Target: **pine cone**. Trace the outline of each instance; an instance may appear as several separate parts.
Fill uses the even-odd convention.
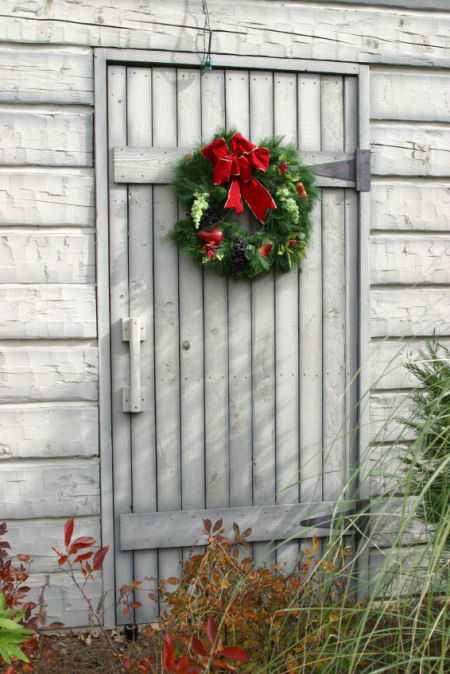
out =
[[[247,261],[246,258],[245,253],[247,246],[247,242],[242,240],[235,243],[231,252],[230,257],[231,269],[234,281],[237,281],[239,277],[241,271],[245,266]]]
[[[213,228],[218,222],[221,218],[222,213],[220,209],[215,206],[209,206],[204,212],[200,220],[200,228],[209,230]]]

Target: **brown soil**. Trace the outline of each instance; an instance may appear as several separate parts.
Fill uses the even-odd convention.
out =
[[[78,632],[67,632],[59,634],[45,634],[40,641],[41,655],[32,656],[33,674],[83,674],[92,673],[113,674],[126,671],[114,656],[109,645],[103,635],[98,633]],[[119,652],[141,658],[150,652],[152,656],[154,671],[159,673],[163,641],[163,636],[155,632],[150,638],[140,633],[136,643],[129,643],[121,632],[111,631],[111,637],[115,646]],[[16,662],[14,666],[17,673],[24,672],[20,663]],[[5,672],[6,666],[0,666],[0,672]]]

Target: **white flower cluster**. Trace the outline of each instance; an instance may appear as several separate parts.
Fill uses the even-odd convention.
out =
[[[297,224],[300,216],[298,206],[295,200],[290,195],[290,190],[286,187],[279,187],[276,192],[276,195],[280,201],[283,208],[287,213],[289,217],[293,224]]]
[[[199,229],[200,221],[204,211],[208,208],[208,203],[209,193],[205,192],[194,192],[194,201],[191,208],[191,215],[196,228]]]

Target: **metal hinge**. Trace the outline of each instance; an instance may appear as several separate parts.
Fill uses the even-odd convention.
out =
[[[354,159],[345,160],[312,165],[310,167],[316,175],[344,180],[354,181],[356,190],[361,192],[370,191],[370,150],[357,148],[355,151],[355,155]]]

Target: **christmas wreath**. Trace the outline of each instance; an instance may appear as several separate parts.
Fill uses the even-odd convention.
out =
[[[314,184],[314,173],[301,163],[297,149],[292,144],[283,144],[281,137],[266,138],[258,147],[234,131],[218,131],[210,143],[183,157],[175,167],[175,179],[170,187],[187,209],[187,216],[176,222],[170,233],[171,239],[178,244],[185,255],[205,268],[223,274],[231,274],[235,280],[244,277],[254,279],[274,268],[287,273],[300,264],[309,241],[311,226],[310,213],[319,193]],[[239,217],[244,211],[243,198],[251,215],[250,229],[240,227]]]

